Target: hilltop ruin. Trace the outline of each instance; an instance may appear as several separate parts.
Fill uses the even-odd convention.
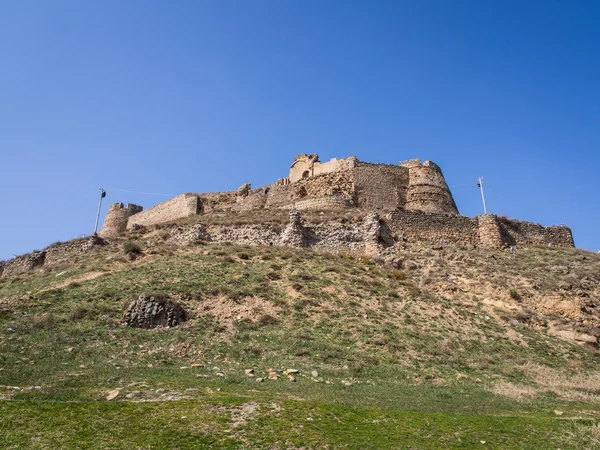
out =
[[[460,215],[441,169],[434,162],[414,159],[401,162],[397,165],[366,163],[353,156],[321,163],[317,154],[300,154],[295,157],[287,178],[281,178],[269,185],[253,189],[248,182],[234,191],[212,193],[185,193],[145,210],[136,205],[117,203],[110,206],[100,233],[101,237],[110,237],[127,231],[161,224],[192,216],[221,212],[233,213],[256,210],[292,209],[299,210],[350,210],[378,212],[380,219],[395,235],[412,241],[433,242],[443,241],[449,243],[497,248],[516,245],[552,245],[562,247],[574,247],[571,231],[567,226],[544,227],[533,223],[509,220],[489,214],[471,218]]]

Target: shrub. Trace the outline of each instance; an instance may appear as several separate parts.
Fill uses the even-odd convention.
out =
[[[520,301],[522,298],[520,294],[517,289],[513,288],[514,289],[510,289],[509,294],[512,299],[516,301]]]
[[[264,314],[259,317],[258,321],[261,326],[274,325],[278,324],[279,320],[275,317],[271,315],[267,314]]]
[[[79,305],[73,308],[70,312],[69,316],[70,320],[74,321],[84,319],[90,312],[85,306]]]
[[[135,254],[133,255],[139,254],[142,252],[142,248],[140,244],[136,242],[129,240],[128,240],[123,243],[123,251],[127,254]]]

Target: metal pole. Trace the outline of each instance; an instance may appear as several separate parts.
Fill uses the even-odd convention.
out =
[[[486,202],[485,201],[483,186],[483,177],[479,177],[478,180],[478,187],[480,188],[481,192],[484,210],[484,214],[487,214]]]
[[[93,236],[97,235],[97,231],[99,220],[100,212],[101,210],[102,200],[105,196],[105,191],[103,188],[99,188],[101,192],[98,206],[97,214],[94,231]]]

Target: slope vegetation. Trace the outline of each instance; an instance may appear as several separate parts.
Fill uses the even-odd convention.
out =
[[[151,234],[113,238],[108,246],[98,247],[70,262],[0,281],[0,435],[6,448],[468,448],[594,448],[600,444],[600,380],[597,344],[600,297],[600,257],[585,251],[535,247],[499,252],[404,243],[386,251],[386,260],[342,253],[337,254],[274,246],[244,246],[198,242],[183,246],[169,245]],[[186,310],[188,320],[176,327],[149,330],[126,327],[122,317],[129,303],[141,294],[167,295]]]

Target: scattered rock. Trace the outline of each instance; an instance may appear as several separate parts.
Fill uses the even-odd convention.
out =
[[[417,263],[413,261],[409,260],[405,260],[402,264],[403,268],[407,270],[415,270],[419,267]]]
[[[291,375],[288,375],[287,377],[289,381],[294,382],[296,381],[295,377]]]
[[[256,382],[263,382],[264,380],[265,379],[261,377],[257,377],[259,378],[256,378]]]
[[[106,397],[107,402],[108,401],[111,401],[118,397],[120,393],[120,391],[118,390],[111,390]]]
[[[197,388],[188,388],[184,391],[187,392],[197,392],[200,390]]]
[[[563,411],[555,410],[554,411],[555,415],[560,416],[561,416],[565,413]]]
[[[246,376],[250,377],[254,377],[254,370],[252,369],[246,369],[245,372]]]
[[[313,370],[311,373],[311,376],[315,378],[317,378],[319,375],[317,371]]]
[[[165,327],[174,327],[186,320],[186,314],[182,307],[167,296],[163,295],[154,295],[142,294],[130,304],[124,316],[125,323],[130,327],[147,329]]]
[[[159,388],[161,389],[157,389],[155,392],[155,393],[160,394],[161,394],[165,393],[165,389]]]

